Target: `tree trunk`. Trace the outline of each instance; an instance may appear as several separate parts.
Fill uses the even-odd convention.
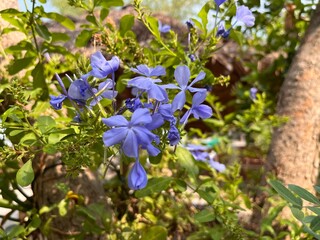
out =
[[[292,63],[280,91],[280,95],[277,107],[277,113],[281,116],[289,116],[288,122],[275,130],[267,159],[267,169],[273,170],[277,177],[286,184],[295,184],[312,191],[317,180],[319,169],[319,151],[320,117],[320,2],[316,10],[313,15],[309,27]]]

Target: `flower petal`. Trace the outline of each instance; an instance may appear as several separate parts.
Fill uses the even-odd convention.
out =
[[[144,146],[148,146],[146,145],[151,144],[152,141],[157,138],[157,135],[154,134],[149,130],[145,127],[144,126],[142,127],[137,126],[133,128],[133,130],[136,136],[139,145],[140,144]]]
[[[149,110],[144,108],[137,108],[132,115],[130,123],[132,126],[137,125],[139,125],[149,123],[152,121]]]
[[[146,77],[144,77],[138,76],[140,77],[136,77],[128,81],[128,86],[133,86],[139,89],[148,90],[152,87],[153,83],[151,79]]]
[[[144,188],[147,184],[148,180],[146,172],[140,163],[137,159],[129,173],[128,178],[128,187],[134,190],[138,190]]]
[[[119,127],[121,128],[114,128],[107,131],[103,134],[103,139],[104,145],[109,147],[110,146],[117,144],[123,141],[126,137],[128,131],[127,128],[123,127]]]
[[[200,81],[205,78],[206,75],[205,72],[201,71],[194,80],[190,83],[189,87],[190,87],[194,84]]]
[[[185,91],[182,91],[177,94],[172,102],[172,110],[174,113],[177,109],[182,110],[185,104],[186,100],[186,96]]]
[[[197,119],[201,118],[204,119],[208,118],[212,116],[212,111],[211,107],[207,106],[208,105],[201,104],[201,105],[193,107],[192,110],[192,112],[195,118]]]
[[[146,65],[142,64],[140,65],[139,65],[135,68],[131,68],[131,72],[132,71],[139,74],[149,77],[150,75],[150,68]]]
[[[128,124],[128,122],[126,118],[121,115],[114,115],[116,116],[112,116],[108,118],[102,118],[102,122],[108,126],[111,127],[118,127],[127,126]]]
[[[146,128],[151,131],[158,128],[164,124],[164,120],[161,114],[160,113],[156,113],[151,116],[152,117],[152,121],[144,126],[146,127]]]
[[[137,158],[139,155],[139,148],[137,139],[135,134],[133,130],[131,129],[130,128],[127,132],[127,134],[124,141],[122,145],[122,149],[125,155],[129,157],[132,157]]]
[[[252,27],[254,25],[255,19],[255,18],[252,13],[250,9],[246,6],[238,6],[236,12],[236,17],[237,21],[239,21],[243,23],[248,27]]]
[[[155,84],[153,84],[151,88],[148,91],[148,97],[151,98],[155,99],[160,102],[166,102],[168,101],[168,97],[167,93],[162,87]]]
[[[159,66],[154,67],[156,68],[151,68],[150,77],[153,76],[161,76],[166,75],[166,71],[165,68],[159,65]]]
[[[189,68],[185,65],[179,65],[175,70],[174,75],[176,80],[181,88],[186,88],[187,85],[190,78],[190,72]]]
[[[202,91],[195,93],[192,100],[192,108],[193,106],[197,106],[199,105],[203,102],[205,101],[206,96],[206,92]]]

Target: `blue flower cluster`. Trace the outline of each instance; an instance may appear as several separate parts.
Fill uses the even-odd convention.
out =
[[[107,118],[102,118],[102,122],[110,128],[103,135],[103,142],[106,147],[119,146],[122,153],[128,157],[135,158],[136,160],[128,176],[129,188],[136,190],[145,187],[147,183],[147,175],[139,161],[139,154],[140,150],[146,150],[150,156],[156,156],[160,153],[159,146],[162,134],[166,135],[168,143],[172,146],[177,145],[180,141],[180,133],[179,128],[183,128],[191,115],[198,119],[202,119],[209,118],[212,114],[212,110],[209,106],[202,104],[205,100],[207,92],[206,88],[196,88],[194,85],[205,78],[205,74],[202,70],[189,84],[191,77],[190,69],[185,65],[181,65],[176,67],[174,74],[177,84],[161,84],[162,80],[159,78],[166,75],[165,67],[157,66],[153,68],[145,65],[139,65],[135,68],[131,68],[131,71],[138,75],[128,81],[128,87],[132,87],[132,91],[135,97],[125,101],[125,109],[132,113],[130,119],[122,115],[116,114]],[[120,62],[119,58],[115,56],[108,60],[105,59],[101,52],[96,52],[91,57],[91,64],[92,70],[79,79],[72,81],[67,91],[59,76],[56,75],[64,93],[58,96],[51,96],[50,104],[54,109],[58,110],[62,108],[62,103],[67,99],[71,100],[78,108],[88,107],[92,107],[98,103],[102,98],[114,99],[116,97],[114,73],[120,66]],[[181,116],[182,111],[186,104],[186,92],[193,93],[192,104],[190,108]],[[103,80],[96,89],[88,83],[89,76]],[[168,91],[178,91],[173,100],[169,102]],[[153,132],[161,133],[160,137]],[[107,77],[112,74],[112,78]]]

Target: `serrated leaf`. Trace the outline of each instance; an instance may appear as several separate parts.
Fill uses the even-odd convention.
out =
[[[93,32],[89,30],[83,30],[77,37],[75,43],[76,47],[83,47],[87,45],[89,41],[92,37]]]
[[[23,187],[27,186],[32,183],[32,182],[34,179],[34,172],[32,166],[32,161],[30,160],[28,160],[18,171],[16,175],[16,179],[18,184]]]
[[[214,220],[215,219],[215,215],[213,211],[214,210],[212,210],[205,209],[195,214],[194,218],[201,223],[209,222]]]
[[[165,228],[161,226],[155,226],[148,228],[142,233],[141,240],[166,240],[167,238],[167,232],[166,228]]]
[[[280,182],[276,180],[270,180],[269,183],[278,193],[280,196],[284,198],[284,199],[300,209],[302,208],[302,201],[301,199],[296,197]]]
[[[120,29],[119,27],[120,34],[122,37],[126,34],[125,33],[131,29],[134,23],[134,16],[132,15],[127,15],[123,16],[120,20]]]
[[[291,184],[290,185],[289,183],[288,188],[302,198],[310,202],[315,204],[320,205],[320,202],[316,196],[315,196],[311,193],[305,189],[299,186]]]
[[[151,195],[151,194],[158,193],[168,188],[172,180],[172,178],[168,177],[161,177],[157,178],[151,178],[148,183],[146,187],[144,189],[138,190],[135,192],[135,196],[139,198]]]

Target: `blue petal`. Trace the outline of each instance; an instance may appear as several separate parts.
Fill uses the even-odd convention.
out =
[[[161,151],[157,148],[151,144],[150,144],[145,147],[147,151],[150,156],[157,156]]]
[[[145,146],[151,143],[157,136],[151,132],[145,127],[139,127],[137,126],[133,128],[133,130],[136,136],[138,143],[144,146]]]
[[[143,64],[139,65],[135,68],[131,68],[131,72],[132,71],[139,74],[149,77],[150,75],[150,68],[147,66]]]
[[[161,85],[162,87],[166,89],[166,88],[171,89],[180,89],[182,88],[174,84],[170,83],[170,84]]]
[[[206,75],[205,72],[201,71],[197,76],[191,83],[189,86],[190,87],[196,83],[200,81],[205,78]]]
[[[93,94],[93,92],[90,86],[86,80],[84,81],[79,79],[72,82],[68,90],[68,93],[69,97],[75,100],[86,100],[92,96]]]
[[[168,139],[171,146],[177,145],[179,143],[180,139],[180,134],[177,128],[174,125],[170,127],[168,134]]]
[[[120,59],[116,56],[114,56],[110,59],[112,60],[107,61],[101,53],[102,52],[97,52],[91,56],[91,61],[92,71],[89,73],[93,76],[99,78],[104,78],[108,76],[109,74],[114,72],[119,68],[120,64]]]
[[[180,124],[185,124],[187,121],[191,113],[191,109],[189,109],[182,117],[180,120]]]
[[[208,90],[205,88],[200,88],[188,87],[187,89],[191,92],[205,92]]]
[[[227,0],[215,0],[215,2],[218,7],[226,1]]]
[[[130,125],[134,126],[135,125],[139,125],[149,123],[152,121],[149,110],[144,108],[137,108],[132,115],[130,123]]]
[[[137,139],[135,134],[132,129],[128,129],[127,132],[127,136],[126,136],[124,141],[122,145],[122,149],[125,155],[129,157],[132,157],[137,158],[139,155],[139,148]]]
[[[151,68],[150,77],[153,76],[161,76],[166,75],[166,71],[164,67],[160,66],[156,66],[155,68]]]
[[[244,6],[238,6],[236,12],[236,17],[237,21],[239,21],[243,23],[248,27],[252,27],[254,25],[255,19],[255,18],[252,13],[249,9],[248,7]]]
[[[151,131],[158,128],[164,124],[164,120],[161,114],[160,113],[156,113],[152,115],[152,121],[144,126],[146,127],[146,128]]]
[[[182,89],[186,88],[189,80],[190,78],[190,72],[189,68],[185,65],[181,65],[176,68],[174,74],[175,78],[179,85]]]
[[[146,77],[144,77],[138,76],[140,77],[136,77],[128,81],[128,86],[133,86],[139,89],[148,90],[152,87],[153,83],[151,79]]]
[[[151,88],[147,91],[148,93],[148,97],[151,98],[155,99],[160,102],[166,102],[168,101],[168,97],[167,93],[162,87],[155,84],[153,84]]]
[[[211,159],[209,161],[209,165],[213,168],[219,172],[222,172],[226,170],[226,166],[225,165]]]
[[[208,105],[201,104],[201,105],[193,107],[192,110],[192,112],[195,118],[197,119],[201,118],[204,119],[208,118],[212,116],[212,111],[211,107],[207,106]]]
[[[119,127],[121,128],[114,128],[108,131],[103,134],[103,141],[106,147],[107,146],[112,146],[121,142],[125,139],[128,131],[128,129],[124,127]]]
[[[128,124],[128,122],[126,118],[121,115],[117,115],[107,118],[102,118],[102,122],[108,126],[111,127],[116,127],[127,126]]]
[[[51,100],[50,101],[50,105],[56,110],[60,110],[62,107],[62,103],[67,97],[64,95],[62,94],[58,96],[57,97],[52,95],[50,95]]]
[[[185,104],[186,100],[186,98],[185,91],[182,91],[178,93],[175,97],[172,103],[172,111],[174,111],[174,113],[177,109],[182,110]]]
[[[192,100],[192,106],[197,106],[201,104],[201,103],[205,101],[206,95],[206,91],[202,91],[195,93]]]
[[[128,178],[128,185],[130,189],[137,190],[144,188],[147,184],[148,180],[146,172],[140,163],[137,159],[129,173]]]

